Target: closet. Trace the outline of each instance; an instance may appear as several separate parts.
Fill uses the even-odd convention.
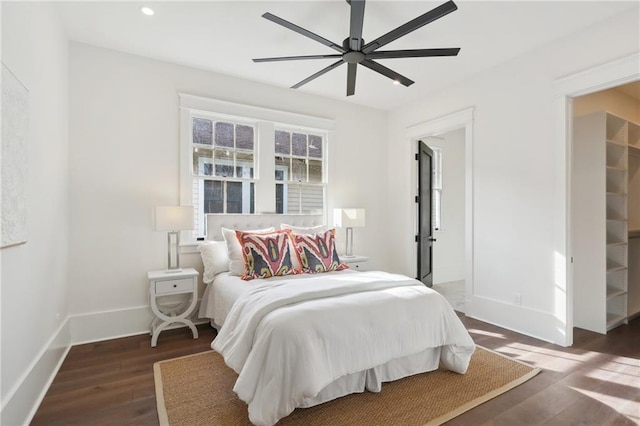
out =
[[[601,333],[605,333],[640,313],[640,125],[607,112],[597,112],[574,118],[572,163],[571,224],[573,264],[574,316],[574,326]]]

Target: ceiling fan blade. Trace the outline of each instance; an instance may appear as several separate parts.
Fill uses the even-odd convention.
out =
[[[284,27],[294,31],[302,35],[312,39],[322,44],[340,52],[344,54],[345,49],[341,46],[316,34],[296,25],[292,23],[267,12],[268,13],[263,14],[262,17]]]
[[[349,96],[354,95],[355,91],[357,65],[357,64],[358,63],[348,63],[347,84],[347,96]],[[354,1],[356,0],[351,0]]]
[[[366,59],[362,61],[361,60],[360,64],[389,78],[402,84],[408,87],[415,82],[378,63],[368,59]]]
[[[316,55],[296,56],[282,57],[262,58],[258,58],[252,59],[255,63],[264,62],[284,61],[295,60],[319,59],[337,58],[341,58],[343,56],[339,54],[331,54],[327,55]]]
[[[461,48],[435,48],[433,49],[416,49],[406,50],[384,51],[377,51],[366,54],[366,59],[381,59],[400,58],[423,57],[453,56],[457,56]]]
[[[365,2],[364,0],[351,0],[350,3],[351,8],[350,19],[350,37],[349,41],[351,50],[359,50],[362,46],[362,37],[363,25]]]
[[[367,44],[362,48],[362,52],[366,54],[371,52],[407,34],[458,9],[453,1],[449,0],[449,1],[414,19],[408,22]]]
[[[301,81],[293,86],[291,86],[291,88],[296,89],[320,76],[344,63],[344,61],[340,60],[326,67],[305,79]]]

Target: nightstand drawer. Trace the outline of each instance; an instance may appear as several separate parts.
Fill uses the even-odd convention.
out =
[[[355,263],[349,263],[348,265],[350,269],[363,271],[366,270],[366,262],[357,262]]]
[[[155,284],[155,293],[159,295],[160,294],[174,293],[181,292],[187,292],[192,291],[193,287],[193,278],[187,278],[185,279],[162,281],[157,281]]]

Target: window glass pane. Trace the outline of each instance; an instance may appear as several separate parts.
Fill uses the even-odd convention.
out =
[[[243,178],[254,178],[254,166],[254,157],[253,153],[237,152],[236,155],[236,177]]]
[[[222,150],[216,149],[214,153],[215,159],[215,175],[225,177],[234,177],[233,157],[233,153],[227,150]]]
[[[227,190],[227,208],[226,213],[242,213],[243,201],[243,182],[226,182]]]
[[[291,158],[287,157],[276,157],[275,166],[276,164],[275,177],[276,180],[287,180],[291,177],[291,173],[290,166]]]
[[[320,183],[322,182],[322,161],[318,160],[309,160],[309,182]]]
[[[253,214],[254,212],[255,214],[255,186],[253,182],[251,182],[250,185],[250,209],[249,213]]]
[[[224,213],[223,208],[223,182],[219,181],[204,181],[204,213]]]
[[[292,138],[292,151],[293,155],[300,156],[307,156],[307,134],[293,133]]]
[[[283,213],[295,214],[299,213],[310,214],[317,214],[322,212],[323,208],[324,191],[322,186],[303,185],[295,184],[287,184],[285,190],[287,197],[286,201],[284,204],[287,209]],[[279,208],[277,204],[275,208]]]
[[[437,230],[441,229],[441,196],[442,190],[438,189],[433,190],[432,205],[432,213],[433,229]]]
[[[198,118],[194,118],[192,127],[193,135],[193,144],[203,144],[212,145],[213,125],[211,120],[204,119]]]
[[[227,147],[234,148],[233,137],[234,130],[233,132],[234,125],[230,123],[218,122],[215,125],[215,146]]]
[[[322,137],[319,136],[309,135],[309,157],[318,158],[322,158]]]
[[[275,130],[275,153],[280,154],[290,154],[290,133],[285,131]]]
[[[276,184],[276,213],[280,214],[287,213],[284,209],[285,205],[284,202],[284,187],[287,185],[281,184]]]
[[[286,187],[286,208],[285,213],[292,214],[300,213],[300,204],[301,206],[300,197],[300,185],[288,184]]]
[[[241,125],[236,125],[236,148],[246,150],[253,150],[254,146],[254,131],[253,127],[249,126]]]
[[[323,187],[319,186],[310,186],[302,185],[300,189],[301,197],[300,196],[301,202],[300,213],[315,213],[322,212],[323,206]]]
[[[292,173],[291,180],[298,182],[307,182],[307,167],[306,160],[302,159],[297,159],[293,158],[292,161],[292,170],[291,168]]]
[[[433,154],[433,178],[432,183],[433,189],[442,189],[442,153],[441,149],[437,148],[432,148]]]
[[[194,147],[193,150],[193,174],[196,175],[207,176],[211,176],[213,171],[212,169],[213,159],[213,150],[210,149]]]

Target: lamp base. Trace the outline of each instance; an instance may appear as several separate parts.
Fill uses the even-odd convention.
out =
[[[165,274],[180,273],[182,272],[182,269],[180,268],[176,268],[178,269],[168,269],[164,271]]]

